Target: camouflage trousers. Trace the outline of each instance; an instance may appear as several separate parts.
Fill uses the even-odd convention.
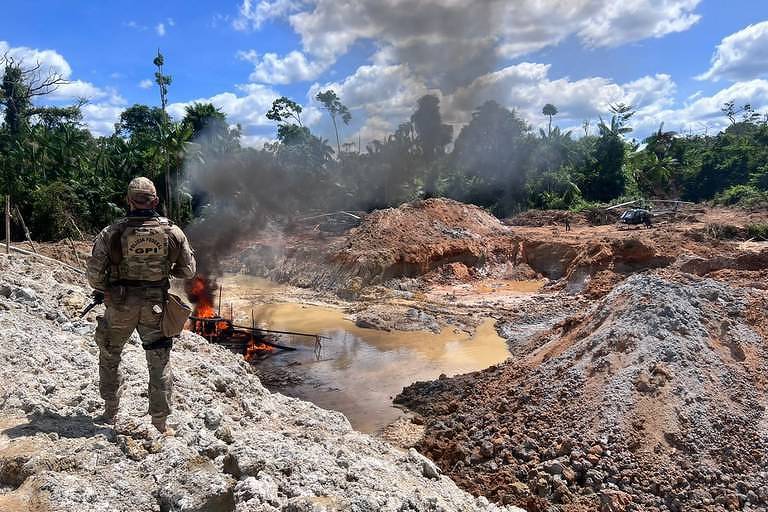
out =
[[[95,337],[99,350],[99,384],[101,399],[116,405],[123,391],[124,378],[120,368],[122,351],[133,330],[137,330],[144,347],[149,374],[148,396],[149,400],[149,412],[153,419],[163,419],[171,413],[170,405],[172,394],[173,378],[170,360],[171,340],[163,336],[161,329],[162,308],[164,307],[164,295],[162,289],[154,288],[126,289],[123,293],[111,292],[105,302],[106,310],[103,317],[99,317]]]

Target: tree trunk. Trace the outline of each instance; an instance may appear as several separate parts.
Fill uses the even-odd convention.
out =
[[[338,160],[339,159],[340,161],[342,157],[341,155],[340,142],[339,135],[335,118],[335,116],[332,116],[332,120],[334,128],[337,141]]]
[[[5,223],[6,245],[6,253],[10,254],[11,251],[10,244],[10,195],[6,194],[5,197]]]

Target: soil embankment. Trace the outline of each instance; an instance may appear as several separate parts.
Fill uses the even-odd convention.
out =
[[[246,272],[299,286],[332,291],[342,297],[356,299],[368,286],[380,284],[397,287],[410,278],[418,278],[421,283],[438,281],[465,282],[491,277],[509,280],[531,279],[539,276],[558,282],[555,289],[563,289],[570,294],[582,293],[591,298],[600,298],[627,276],[649,269],[671,267],[701,275],[725,269],[751,271],[763,269],[768,261],[768,249],[763,246],[749,247],[736,241],[745,237],[745,226],[751,222],[768,222],[768,215],[761,213],[744,214],[724,209],[701,209],[663,220],[650,229],[609,225],[589,225],[587,216],[572,216],[573,229],[566,232],[563,227],[564,212],[531,212],[503,223],[482,209],[447,199],[429,199],[375,212],[365,217],[360,226],[340,234],[327,234],[306,226],[280,232],[265,233],[263,237],[242,244],[239,254],[227,263],[228,270]],[[724,233],[730,233],[732,239],[722,239]]]

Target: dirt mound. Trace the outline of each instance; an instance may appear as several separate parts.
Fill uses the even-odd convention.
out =
[[[376,211],[367,216],[360,226],[340,235],[334,236],[313,232],[299,232],[285,235],[277,241],[265,238],[244,249],[234,270],[244,268],[251,273],[300,286],[341,291],[343,295],[355,296],[361,287],[395,278],[419,276],[451,264],[456,264],[452,270],[461,271],[463,266],[469,269],[497,261],[502,262],[512,259],[517,249],[509,229],[496,218],[481,208],[447,199],[430,199],[404,204],[399,207]]]
[[[357,275],[366,281],[422,275],[445,264],[461,263],[469,267],[481,265],[492,259],[509,259],[513,249],[508,229],[496,218],[481,208],[447,199],[430,199],[405,204],[397,208],[376,211],[367,217],[358,229],[353,230],[344,249],[333,256],[333,260],[347,267],[355,268]]]
[[[764,290],[738,290],[718,281],[665,271],[668,277],[647,273],[634,275],[618,286],[587,315],[566,321],[536,340],[535,349],[526,357],[474,374],[412,385],[397,400],[427,417],[427,430],[421,448],[462,486],[474,493],[483,493],[500,502],[527,506],[529,510],[764,510],[768,504],[768,420],[764,409],[768,394],[766,322],[760,308],[767,304]]]
[[[261,234],[241,247],[241,251],[225,268],[235,272],[243,271],[301,287],[332,291],[344,298],[357,298],[368,285],[390,284],[395,280],[414,278],[442,283],[470,282],[490,275],[508,279],[542,276],[558,282],[549,289],[585,294],[591,298],[600,298],[628,276],[645,270],[667,267],[699,275],[707,275],[730,269],[741,272],[754,272],[768,267],[768,248],[764,242],[723,240],[701,235],[708,225],[718,222],[745,228],[745,221],[758,222],[760,213],[739,222],[738,212],[720,209],[703,209],[694,220],[667,219],[654,224],[653,229],[612,225],[591,225],[586,217],[562,211],[528,211],[510,220],[515,226],[506,225],[480,208],[446,199],[430,199],[370,213],[357,228],[330,235],[317,230],[273,231]],[[565,215],[571,215],[572,230],[566,232],[562,224]]]

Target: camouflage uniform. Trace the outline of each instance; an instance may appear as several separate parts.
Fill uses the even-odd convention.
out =
[[[129,215],[104,229],[96,239],[87,266],[87,276],[91,287],[105,293],[106,310],[104,316],[98,318],[95,340],[99,348],[99,375],[100,393],[106,404],[105,415],[109,417],[115,415],[122,390],[123,379],[119,368],[122,350],[133,330],[137,330],[145,350],[149,374],[149,412],[154,423],[163,425],[169,413],[172,390],[172,371],[169,362],[172,340],[163,335],[161,327],[162,314],[169,285],[169,277],[190,278],[194,276],[196,264],[189,244],[182,230],[150,209],[134,210]],[[154,188],[146,178],[137,178],[131,185],[138,180],[146,180],[136,185],[154,193]],[[129,200],[132,190],[129,185]]]

